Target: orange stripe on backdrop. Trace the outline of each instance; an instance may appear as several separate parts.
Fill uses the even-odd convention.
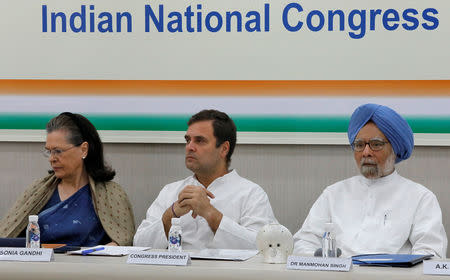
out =
[[[386,81],[382,80],[370,81],[336,81],[332,80],[320,81],[213,81],[185,81],[178,80],[174,81],[122,80],[0,80],[0,94],[43,95],[151,95],[174,95],[213,96],[450,96],[450,80],[422,80],[418,81],[392,80]]]

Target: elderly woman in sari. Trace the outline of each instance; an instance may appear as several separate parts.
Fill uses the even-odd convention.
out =
[[[132,207],[125,192],[117,183],[111,181],[115,175],[115,171],[104,163],[103,148],[100,138],[94,126],[82,115],[65,112],[50,120],[46,127],[47,135],[44,154],[48,158],[51,168],[49,175],[34,182],[17,201],[0,223],[0,237],[15,237],[24,235],[29,215],[38,215],[41,232],[41,243],[61,243],[79,246],[94,246],[99,244],[116,245],[131,245],[135,229]]]

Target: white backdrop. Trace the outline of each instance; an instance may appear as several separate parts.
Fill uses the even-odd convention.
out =
[[[357,80],[448,79],[450,75],[450,56],[448,51],[450,44],[450,4],[448,0],[406,1],[330,0],[276,1],[272,0],[144,1],[95,0],[87,2],[79,0],[57,1],[3,0],[1,4],[0,29],[0,78],[53,79],[137,79],[160,80],[244,80],[248,79],[265,80]],[[237,32],[234,20],[231,25],[231,32],[226,32],[225,25],[217,32],[210,32],[205,27],[206,16],[213,11],[225,17],[227,11],[241,12],[244,23],[253,17],[245,17],[249,11],[259,12],[261,19],[262,32]],[[61,19],[57,20],[56,32],[51,32],[51,13],[63,12],[68,18],[76,12],[81,13],[81,5],[86,5],[87,32],[74,33],[69,26],[67,32],[61,32]],[[159,33],[151,23],[149,32],[145,32],[145,5],[150,5],[155,13],[159,15],[159,4],[164,8],[164,31]],[[198,12],[202,12],[203,27],[202,32],[187,32],[184,14],[189,5],[194,15],[191,20],[195,22]],[[298,32],[288,32],[283,23],[283,10],[290,3],[298,3],[304,10],[291,9],[288,15],[289,25],[295,25],[299,21],[305,22]],[[307,28],[308,15],[316,9],[325,16],[322,30],[314,32]],[[361,19],[359,13],[365,12],[366,31],[361,39],[351,39],[349,32],[360,34],[361,30],[352,31],[349,24],[350,14],[355,9],[357,14],[351,18],[354,26],[359,26]],[[344,17],[344,31],[338,30],[339,23],[335,22],[333,31],[328,31],[328,11],[342,10]],[[169,12],[179,12],[182,16],[183,32],[169,32],[166,24],[176,16],[169,17]],[[383,15],[391,8],[399,13],[399,20],[387,24],[391,26],[399,24],[397,30],[389,31],[383,24]],[[116,19],[117,12],[130,14],[132,31],[127,33],[126,23],[122,23],[122,32],[117,32]],[[112,32],[100,33],[97,25],[106,19],[102,12],[112,14]],[[406,21],[402,13],[408,9],[415,9],[419,15],[408,14],[417,20],[415,30],[405,30],[402,24],[414,25],[413,21]],[[382,13],[373,20],[374,30],[370,30],[370,10],[380,9]],[[47,32],[43,32],[44,18],[42,11],[44,4],[47,8]],[[312,16],[311,25],[319,26],[319,16]],[[438,14],[427,13],[428,21],[422,13],[428,9],[434,9]],[[264,4],[270,5],[269,15],[264,14]],[[264,21],[269,22],[269,31],[264,31]],[[95,25],[94,32],[89,32],[91,22]],[[80,19],[75,17],[75,26],[80,26]],[[211,25],[217,25],[216,17],[212,17]],[[433,26],[431,30],[426,30],[422,24]],[[91,12],[94,17],[94,21],[89,21]],[[434,17],[435,24],[428,19]],[[199,3],[203,7],[197,10]],[[396,17],[392,14],[385,17]]]

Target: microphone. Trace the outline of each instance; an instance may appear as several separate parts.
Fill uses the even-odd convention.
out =
[[[314,253],[314,257],[322,257],[322,248],[318,248]],[[342,253],[342,252],[340,248],[337,248],[336,251],[337,256],[335,257],[340,257]]]

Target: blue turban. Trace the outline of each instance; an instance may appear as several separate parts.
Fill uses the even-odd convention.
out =
[[[414,139],[412,130],[405,119],[393,110],[390,108],[382,105],[374,104],[366,104],[358,107],[354,112],[351,117],[348,129],[348,138],[351,144],[353,143],[360,130],[367,122],[371,121],[375,123],[382,133],[386,136],[393,148],[394,152],[396,155],[396,163],[397,163],[410,157],[414,146]]]

